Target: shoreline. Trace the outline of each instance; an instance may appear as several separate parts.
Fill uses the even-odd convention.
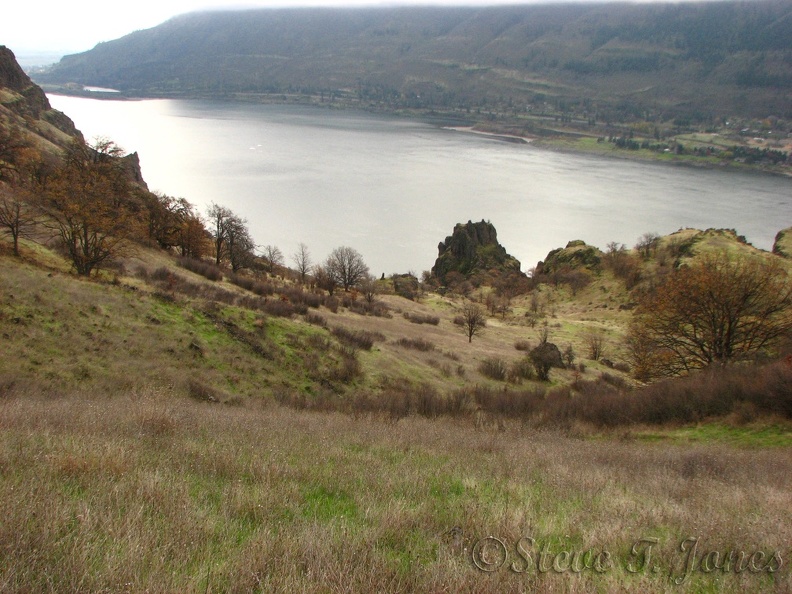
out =
[[[460,114],[433,111],[389,109],[374,106],[356,105],[341,101],[322,103],[295,97],[290,101],[283,96],[258,95],[255,101],[264,104],[301,105],[308,107],[332,109],[351,109],[369,113],[416,120],[429,123],[442,129],[478,135],[516,144],[529,144],[534,147],[563,153],[596,156],[640,162],[689,167],[720,171],[751,173],[792,179],[792,167],[779,167],[771,168],[731,161],[720,161],[716,163],[691,155],[675,155],[673,160],[662,154],[644,151],[639,152],[612,148],[612,150],[593,150],[580,144],[582,138],[594,139],[596,135],[582,133],[576,130],[558,130],[556,135],[542,136],[514,131],[514,125],[507,123],[500,125],[482,121],[477,122]],[[231,102],[250,102],[250,98],[233,94],[217,96],[194,95],[186,92],[170,95],[148,95],[130,96],[123,92],[114,93],[82,91],[59,86],[45,91],[54,94],[111,101],[160,99],[201,100],[207,99]],[[455,125],[451,122],[465,122],[466,125]]]

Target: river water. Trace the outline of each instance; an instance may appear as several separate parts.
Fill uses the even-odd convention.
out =
[[[776,231],[792,225],[792,179],[756,174],[728,172],[559,153],[414,121],[365,113],[308,107],[183,100],[116,101],[48,95],[52,106],[70,116],[88,140],[103,136],[140,156],[142,171],[150,189],[187,199],[204,212],[212,201],[228,207],[246,219],[258,245],[278,245],[288,261],[300,242],[307,244],[314,261],[322,260],[335,246],[348,245],[361,252],[374,274],[427,270],[437,257],[437,246],[459,222],[489,220],[497,227],[499,242],[528,269],[552,250],[578,238],[603,249],[612,240],[632,246],[645,231],[666,234],[681,228],[734,228],[757,247],[770,250]]]

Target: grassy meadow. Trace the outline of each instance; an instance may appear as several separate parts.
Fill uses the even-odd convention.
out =
[[[625,402],[596,386],[631,386],[621,342],[630,314],[625,286],[606,273],[572,295],[565,286],[542,285],[536,300],[517,298],[508,313],[488,317],[488,327],[471,341],[453,322],[462,301],[458,296],[429,293],[417,301],[382,293],[377,311],[338,298],[299,309],[296,292],[286,301],[262,285],[245,288],[228,280],[209,281],[160,252],[141,249],[114,269],[89,280],[74,277],[59,256],[27,240],[18,260],[0,243],[0,578],[1,592],[787,592],[792,591],[792,425],[781,415],[758,414],[749,402],[715,418],[697,417],[695,422],[608,424]],[[493,379],[482,372],[482,362],[500,358],[509,369],[525,355],[518,343],[537,344],[540,329],[526,314],[536,309],[542,314],[552,341],[577,353],[575,368],[551,370],[550,382]],[[789,390],[792,374],[782,364],[743,381],[771,391]],[[605,337],[605,352],[617,368],[587,358],[587,338],[594,329]],[[605,422],[587,421],[568,412],[584,398],[601,403]],[[682,388],[658,387],[670,400],[708,390],[706,378]],[[523,398],[527,408],[516,410],[513,398]]]

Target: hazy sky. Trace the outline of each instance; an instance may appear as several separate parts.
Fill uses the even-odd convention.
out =
[[[266,6],[305,6],[403,4],[453,4],[518,3],[519,0],[439,0],[138,0],[134,2],[114,2],[110,0],[17,0],[6,3],[0,16],[0,45],[6,45],[16,53],[54,52],[73,53],[90,49],[100,42],[112,40],[137,30],[153,27],[176,15],[209,8],[232,8]]]

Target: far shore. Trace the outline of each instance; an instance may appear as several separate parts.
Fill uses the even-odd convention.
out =
[[[610,143],[590,144],[597,136],[577,130],[545,129],[550,134],[538,136],[525,133],[515,133],[514,122],[476,122],[468,114],[425,112],[419,109],[393,110],[336,100],[321,102],[303,96],[280,94],[247,94],[233,93],[222,95],[213,95],[182,93],[155,96],[138,95],[130,96],[123,92],[100,92],[84,90],[79,91],[71,86],[41,85],[47,93],[105,100],[186,99],[214,99],[220,101],[252,101],[269,104],[302,105],[335,109],[356,109],[367,112],[431,122],[444,129],[483,136],[518,144],[530,144],[538,148],[570,153],[594,155],[613,158],[726,171],[750,172],[792,178],[792,166],[771,166],[705,158],[692,155],[670,155],[642,149],[637,151],[617,149]],[[462,122],[466,125],[454,125]]]

